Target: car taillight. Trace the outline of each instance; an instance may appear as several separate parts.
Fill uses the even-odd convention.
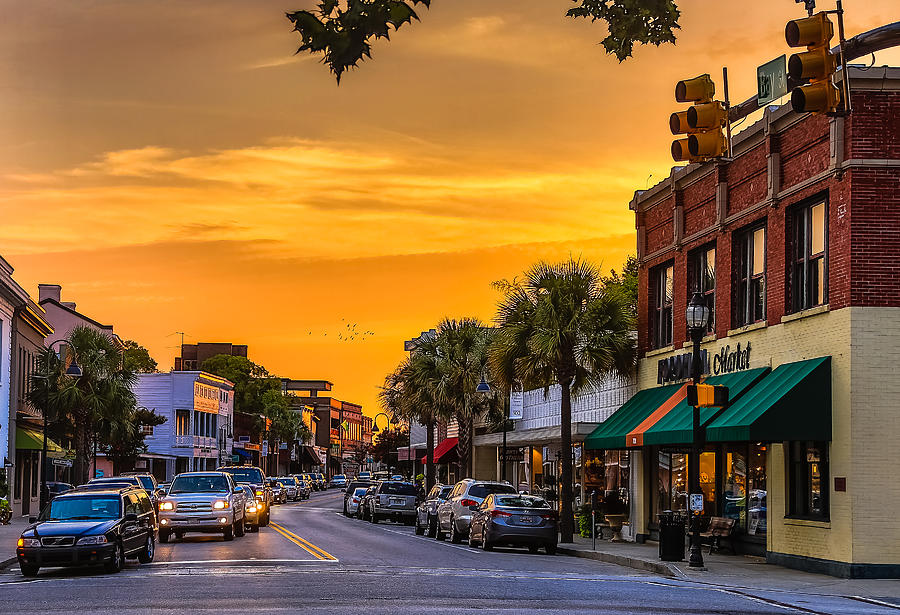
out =
[[[474,500],[466,498],[460,501],[460,505],[465,507],[476,506],[478,505],[478,502]]]
[[[540,518],[546,520],[556,520],[558,516],[556,512],[552,512],[552,513],[540,515]]]
[[[491,517],[495,518],[498,517],[510,517],[511,513],[503,511],[497,510],[492,510],[491,513]]]

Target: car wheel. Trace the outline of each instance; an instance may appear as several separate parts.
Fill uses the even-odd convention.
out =
[[[267,508],[264,517],[260,520],[259,525],[259,526],[264,527],[268,526],[269,522],[270,514],[268,508]]]
[[[124,568],[125,562],[125,558],[123,546],[119,543],[117,543],[114,550],[111,560],[104,564],[104,571],[111,574],[120,572]]]
[[[450,539],[451,543],[456,544],[461,543],[462,539],[461,535],[457,529],[455,520],[451,516],[450,525]]]
[[[39,566],[22,564],[20,566],[20,570],[23,576],[31,578],[37,576],[39,570]]]
[[[445,541],[446,535],[441,526],[439,518],[436,521],[435,533],[434,538],[439,541]]]
[[[486,537],[483,537],[481,544],[483,550],[486,551],[492,551],[494,547],[493,543],[489,541]]]
[[[232,541],[234,538],[234,529],[233,525],[228,527],[223,530],[223,537],[225,541]]]
[[[476,548],[478,545],[477,541],[473,538],[474,534],[473,528],[470,528],[470,530],[468,538],[468,546],[471,548]]]
[[[259,525],[258,523],[256,524],[251,524],[249,527],[250,532],[253,533],[258,533],[259,531]]]
[[[243,537],[245,534],[244,524],[243,519],[236,522],[234,532],[235,536],[239,537]]]
[[[539,546],[537,545],[528,545],[528,549],[529,553],[536,554],[537,554],[539,550]]]
[[[150,533],[147,538],[144,548],[139,552],[138,557],[139,562],[143,564],[147,564],[153,561],[155,554],[155,541],[152,533]]]
[[[185,533],[180,531],[176,531],[175,534],[175,536],[177,540],[182,540],[184,537]]]
[[[380,523],[379,522],[380,518],[376,513],[372,512],[370,516],[370,522],[374,524]]]
[[[547,555],[555,555],[557,551],[557,545],[554,543],[549,543],[545,545],[545,550]]]
[[[417,515],[415,518],[415,530],[414,530],[416,535],[422,535],[426,532],[424,527],[420,525],[419,520]]]
[[[426,535],[431,538],[435,537],[436,531],[436,520],[434,516],[429,515],[427,519],[427,528]]]
[[[170,532],[166,530],[160,530],[159,533],[159,538],[160,542],[164,543],[168,543],[170,535]]]

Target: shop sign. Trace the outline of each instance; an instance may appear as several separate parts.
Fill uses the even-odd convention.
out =
[[[734,350],[729,344],[721,348],[713,355],[711,362],[709,353],[705,350],[701,350],[701,375],[717,375],[731,373],[742,370],[749,369],[751,345],[749,341],[744,347],[739,343]],[[689,379],[691,376],[692,352],[678,355],[658,360],[658,376],[657,383],[662,384]]]
[[[507,448],[505,452],[505,462],[519,462],[524,461],[524,453],[522,449],[518,448]],[[503,462],[504,458],[504,452],[502,448],[498,448],[498,456]]]
[[[524,392],[519,391],[511,392],[510,399],[510,407],[509,418],[512,420],[520,420],[523,418],[524,410]]]

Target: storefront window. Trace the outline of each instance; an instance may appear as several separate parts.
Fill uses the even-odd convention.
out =
[[[658,489],[657,512],[662,512],[666,510],[685,511],[687,507],[687,456],[679,453],[668,453],[660,452],[658,464]]]
[[[767,530],[767,495],[766,472],[766,462],[767,446],[760,443],[750,445],[750,452],[748,470],[748,517],[747,534],[752,535],[765,535]]]
[[[790,515],[807,518],[820,519],[829,519],[828,496],[828,473],[827,442],[790,442]]]
[[[588,497],[591,491],[595,491],[598,508],[598,515],[619,514],[629,515],[630,460],[628,451],[610,450],[606,451],[587,451],[584,463],[585,481],[585,492]]]
[[[747,516],[747,464],[745,451],[746,447],[742,446],[738,448],[726,448],[724,458],[723,495],[723,517],[735,519],[737,528],[745,529]]]
[[[717,456],[716,452],[710,451],[700,453],[700,474],[699,483],[700,489],[704,496],[704,510],[703,515],[708,516],[715,516],[717,512],[716,468],[716,460]]]

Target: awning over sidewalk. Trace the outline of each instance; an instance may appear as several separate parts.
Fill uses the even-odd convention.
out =
[[[832,436],[831,373],[831,356],[780,365],[755,385],[707,426],[707,441],[755,441],[772,442],[796,440],[830,440]]]
[[[448,463],[456,460],[457,456],[457,452],[458,438],[446,438],[436,447],[435,447],[433,455],[434,463]],[[427,452],[421,459],[422,464],[427,463]]]
[[[312,446],[305,445],[301,447],[301,456],[300,463],[309,463],[313,465],[321,465],[321,461],[316,451]]]
[[[23,427],[16,427],[16,437],[15,448],[23,450],[37,450],[39,451],[43,449],[43,434],[39,432]],[[47,441],[47,449],[48,453],[65,453],[64,449],[48,438]]]
[[[602,449],[619,449],[626,448],[626,436],[669,399],[681,389],[683,385],[669,385],[639,391],[595,429],[585,440],[585,449],[589,450]]]
[[[693,443],[693,407],[689,405],[685,396],[666,413],[646,429],[641,435],[642,445],[668,445],[689,444]],[[711,377],[704,380],[705,384],[726,386],[729,390],[729,400],[732,404],[769,372],[769,367],[764,367]],[[704,425],[717,416],[723,410],[719,408],[700,408],[700,426]]]

